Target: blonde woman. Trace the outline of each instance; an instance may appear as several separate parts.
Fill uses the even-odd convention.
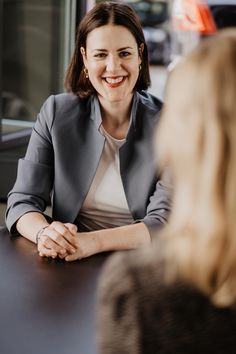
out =
[[[177,66],[170,77],[167,89],[166,104],[156,138],[157,150],[163,166],[168,165],[172,175],[174,186],[173,208],[169,223],[153,247],[139,252],[115,255],[106,266],[100,283],[98,317],[98,339],[100,354],[143,353],[149,354],[164,353],[184,354],[205,353],[236,353],[236,225],[236,80],[236,30],[227,30],[205,41]]]

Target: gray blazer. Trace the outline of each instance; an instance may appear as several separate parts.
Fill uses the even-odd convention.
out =
[[[82,99],[72,94],[65,93],[49,97],[42,107],[32,133],[25,158],[19,160],[17,178],[14,186],[8,196],[8,205],[6,215],[6,223],[9,230],[15,232],[14,224],[25,213],[35,211],[43,213],[50,198],[52,203],[52,219],[64,222],[74,222],[88,192],[100,160],[105,140],[104,136],[98,131],[101,123],[101,116],[97,98],[93,97]],[[125,143],[120,150],[120,170],[125,193],[130,210],[135,222],[142,221],[146,224],[150,231],[166,222],[169,209],[169,195],[167,183],[158,177],[156,165],[154,161],[152,138],[153,130],[159,118],[159,114],[162,104],[158,99],[146,92],[136,93],[134,99],[132,119]]]

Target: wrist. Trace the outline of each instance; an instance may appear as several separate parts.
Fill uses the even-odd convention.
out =
[[[100,234],[100,230],[98,231],[94,231],[90,232],[85,236],[88,237],[90,240],[91,254],[96,254],[104,251],[103,247],[102,249],[102,244]]]
[[[95,231],[96,235],[96,246],[98,250],[98,252],[97,253],[109,251],[111,250],[110,239],[109,235],[110,237],[111,230],[109,229],[100,229],[102,230]]]
[[[44,233],[46,228],[50,226],[48,225],[41,227],[38,231],[36,235],[36,239],[35,237],[36,241],[37,246],[39,242],[41,237]]]

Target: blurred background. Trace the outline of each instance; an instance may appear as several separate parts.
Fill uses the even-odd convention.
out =
[[[73,50],[76,28],[84,14],[95,4],[96,0],[0,0],[0,224],[3,224],[6,197],[15,180],[18,159],[24,155],[31,131],[41,105],[50,94],[54,94],[64,91],[63,82],[64,74]],[[151,70],[152,85],[150,92],[164,100],[165,81],[169,72],[184,55],[197,45],[199,41],[211,35],[221,28],[236,26],[236,0],[172,0],[168,1],[160,0],[126,0],[125,2],[134,8],[141,20],[148,47]]]

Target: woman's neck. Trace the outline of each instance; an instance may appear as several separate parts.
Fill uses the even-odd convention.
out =
[[[129,125],[129,122],[132,104],[132,97],[128,100],[116,102],[112,102],[104,101],[99,98],[101,108],[102,124],[105,130],[112,136],[117,139],[122,139],[126,137]]]

